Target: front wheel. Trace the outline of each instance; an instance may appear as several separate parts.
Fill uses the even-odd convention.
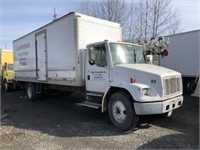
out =
[[[135,113],[134,107],[133,105],[133,101],[129,94],[128,94],[124,92],[116,92],[118,93],[114,93],[110,98],[108,105],[108,111],[109,117],[114,126],[122,130],[128,130],[135,127],[136,126],[138,121],[138,117]]]

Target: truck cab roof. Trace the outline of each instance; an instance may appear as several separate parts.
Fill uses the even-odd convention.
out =
[[[143,47],[142,46],[137,44],[131,43],[120,41],[113,41],[105,40],[103,41],[97,42],[86,45],[88,46],[92,46],[99,45],[107,43],[114,43],[125,44],[129,45],[127,44],[132,45]]]

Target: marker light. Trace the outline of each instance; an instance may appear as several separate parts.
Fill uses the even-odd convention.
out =
[[[136,78],[135,77],[131,77],[130,79],[130,83],[135,83],[136,82]]]

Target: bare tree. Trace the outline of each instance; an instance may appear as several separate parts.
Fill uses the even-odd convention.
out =
[[[107,0],[91,1],[87,0],[89,1],[82,1],[82,2],[78,11],[85,14],[97,17],[103,19],[120,23],[123,25],[126,21],[129,14],[129,7],[127,2],[129,1],[125,0]]]
[[[149,9],[149,1],[139,1],[133,4],[135,5],[131,7],[134,7],[134,11],[132,13],[136,14],[135,15],[134,17],[136,18],[134,23],[133,24],[132,28],[134,28],[134,33],[132,38],[147,38],[149,33],[148,34],[149,30],[148,32],[149,18],[148,20],[149,14],[148,15]]]
[[[96,17],[110,21],[116,22],[121,24],[123,28],[123,33],[127,32],[127,26],[129,25],[130,21],[129,22],[131,5],[129,5],[130,1],[131,0],[105,0],[91,1],[87,0],[89,1],[82,1],[82,2],[78,11],[79,12],[88,15]]]
[[[97,9],[99,9],[99,2],[97,1],[86,0],[82,0],[82,2],[81,2],[78,10],[77,11],[77,12],[87,15],[97,17]]]
[[[135,0],[135,5],[137,5],[138,6],[134,13],[137,14],[136,19],[137,17],[137,22],[131,27],[135,29],[135,33],[133,38],[137,37],[140,38],[144,38],[155,37],[162,34],[162,35],[168,33],[175,33],[178,31],[180,23],[181,22],[179,17],[178,16],[178,12],[172,7],[173,5],[173,1],[171,0],[145,0],[141,1]]]
[[[167,33],[175,33],[178,31],[180,23],[180,19],[178,16],[177,11],[173,9],[173,0],[97,0],[93,1],[91,0],[83,1],[80,5],[78,12],[103,19],[116,22],[121,24],[123,28],[123,38],[129,40],[137,38],[144,38],[146,39],[151,37],[155,37],[159,35],[163,35]]]
[[[180,27],[179,29],[181,23],[181,19],[178,11],[177,9],[173,17],[173,18],[170,22],[169,30],[169,34],[175,34],[179,32],[180,31]]]

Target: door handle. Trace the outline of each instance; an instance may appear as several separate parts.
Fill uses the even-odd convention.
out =
[[[87,80],[90,80],[90,75],[87,75]]]

